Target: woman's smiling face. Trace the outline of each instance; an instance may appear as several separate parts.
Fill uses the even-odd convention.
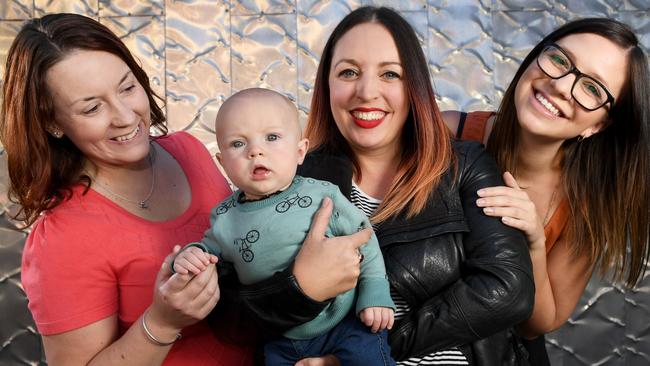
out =
[[[579,136],[588,137],[597,132],[606,125],[609,104],[590,112],[575,101],[570,91],[577,76],[571,73],[558,79],[553,79],[544,73],[534,60],[522,75],[515,90],[515,101],[519,123],[523,132],[547,139],[561,141]],[[615,99],[619,97],[627,76],[627,51],[604,37],[589,33],[567,35],[556,42],[566,53],[572,63],[581,72],[600,82],[612,94]]]
[[[55,124],[96,167],[107,166],[120,166],[139,163],[145,159],[149,151],[149,135],[151,112],[147,95],[133,73],[124,61],[111,53],[99,51],[76,50],[48,70],[46,78],[47,86],[54,102]]]
[[[357,25],[351,29],[340,38],[334,48],[328,80],[329,84],[331,110],[338,129],[356,153],[387,151],[398,151],[402,129],[409,113],[409,101],[403,79],[404,72],[395,41],[387,29],[380,24],[371,22]]]

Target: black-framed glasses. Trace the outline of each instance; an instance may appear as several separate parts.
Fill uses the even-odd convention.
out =
[[[616,100],[602,83],[577,69],[574,63],[564,50],[558,45],[554,43],[550,43],[545,45],[542,51],[537,57],[537,64],[542,71],[549,77],[553,79],[559,79],[569,74],[574,74],[576,78],[571,88],[571,94],[578,104],[589,111],[593,111],[598,109],[609,103],[611,107]]]

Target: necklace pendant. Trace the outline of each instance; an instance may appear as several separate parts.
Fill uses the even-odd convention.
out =
[[[148,209],[149,207],[145,201],[141,201],[140,203],[139,201],[139,205],[138,203],[140,209]]]

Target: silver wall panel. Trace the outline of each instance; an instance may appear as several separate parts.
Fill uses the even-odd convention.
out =
[[[150,76],[154,89],[164,100],[164,108],[171,130],[186,130],[198,137],[212,152],[216,152],[213,122],[219,107],[234,91],[253,86],[269,87],[280,91],[296,102],[303,124],[307,118],[320,53],[331,30],[349,11],[365,4],[388,5],[398,10],[415,28],[426,56],[441,109],[483,110],[496,108],[518,65],[535,43],[554,28],[572,19],[589,16],[606,16],[624,21],[635,29],[646,49],[650,49],[650,0],[381,0],[52,0],[1,0],[0,5],[0,78],[4,73],[4,63],[10,43],[24,20],[54,12],[72,12],[94,17],[113,30],[124,40]],[[650,365],[650,272],[635,290],[626,290],[594,276],[569,321],[563,328],[547,336],[547,345],[554,365]],[[20,257],[27,230],[21,230],[19,224],[9,219],[9,212],[16,209],[6,198],[7,177],[5,156],[0,146],[0,365],[44,364],[40,342],[26,305],[26,299],[20,283]]]
[[[248,15],[271,14],[287,14],[296,12],[295,11],[296,0],[291,0],[234,0],[232,3],[232,11],[234,15]]]
[[[238,91],[246,88],[255,87],[273,88],[295,101],[297,88],[297,56],[296,33],[296,17],[292,10],[291,14],[253,15],[232,16],[231,49],[232,55],[231,60],[233,80],[233,91]]]
[[[99,0],[99,12],[100,16],[139,16],[150,15],[154,16],[159,15],[163,15],[165,2],[164,0],[141,0],[137,1],[129,0]]]
[[[208,142],[211,149],[216,153],[216,144],[213,140],[214,120],[219,107],[231,93],[230,40],[230,11],[228,3],[203,0],[181,1],[169,1],[166,8],[166,45],[165,49],[166,61],[166,102],[168,122],[171,129],[180,130],[201,131],[201,141]],[[201,79],[195,76],[202,75]]]
[[[452,5],[433,5],[429,7],[428,16],[428,60],[436,92],[438,93],[438,101],[441,109],[484,110],[494,109],[496,105],[493,81],[494,77],[494,67],[492,15],[489,8],[478,1],[454,1]],[[463,82],[458,81],[461,74]]]
[[[5,0],[0,3],[0,19],[6,20],[19,19],[26,19],[32,17],[33,13],[33,7],[31,1],[13,0]]]
[[[34,17],[40,17],[49,13],[64,12],[80,14],[95,18],[98,16],[98,0],[34,0]]]
[[[164,75],[165,59],[165,43],[163,18],[159,16],[130,16],[128,17],[101,17],[100,22],[117,34],[128,47],[147,73],[150,79],[152,88],[155,93],[161,96],[165,95],[165,79]]]

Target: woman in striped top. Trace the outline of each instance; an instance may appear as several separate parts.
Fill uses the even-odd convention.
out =
[[[389,335],[393,355],[400,365],[505,365],[517,363],[517,346],[511,344],[511,327],[529,316],[533,302],[532,270],[524,238],[521,233],[484,214],[475,205],[477,190],[501,182],[500,173],[492,160],[477,143],[454,143],[436,105],[425,58],[413,29],[399,14],[387,8],[363,7],[346,16],[334,30],[324,49],[318,71],[306,134],[313,147],[298,174],[331,181],[372,219],[384,257],[394,300],[399,305],[395,325]],[[327,359],[303,359],[298,365],[337,364],[331,356]],[[293,299],[301,294],[291,293]]]

